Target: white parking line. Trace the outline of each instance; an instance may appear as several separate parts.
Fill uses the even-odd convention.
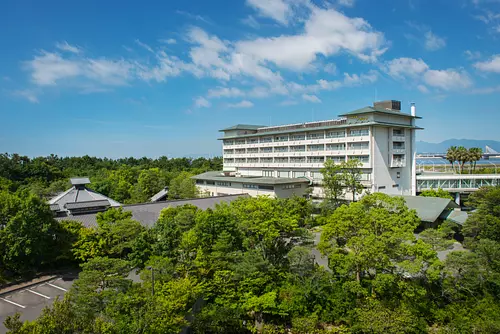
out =
[[[6,302],[10,303],[16,306],[23,308],[23,309],[27,307],[14,302],[0,297],[0,300],[2,300]]]
[[[47,299],[51,299],[51,297],[47,296],[32,290],[28,289],[24,290],[32,293],[38,295]]]
[[[68,290],[64,288],[58,286],[50,283],[47,283],[49,286],[59,289],[63,291],[67,292]]]

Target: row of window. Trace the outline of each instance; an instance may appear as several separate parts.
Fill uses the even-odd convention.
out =
[[[221,187],[231,187],[232,183],[231,182],[221,181],[216,181],[200,180],[196,180],[196,184],[201,185],[215,185]],[[264,185],[246,184],[242,184],[242,187],[248,189],[272,190],[274,190],[274,186],[270,185]]]
[[[330,159],[336,162],[341,162],[346,160],[346,156],[314,156],[312,157],[268,157],[240,158],[225,158],[223,163],[307,163],[324,163],[326,160]],[[369,155],[357,155],[355,156],[347,156],[348,160],[356,159],[363,163],[369,163]]]
[[[315,132],[304,134],[284,134],[280,135],[256,138],[243,139],[229,140],[231,139],[224,140],[224,145],[228,146],[229,145],[254,144],[259,143],[282,142],[290,141],[322,139],[329,138],[342,138],[346,137],[367,136],[369,135],[369,128],[363,129],[352,129],[347,131],[345,130],[325,131],[319,132]]]
[[[297,178],[306,177],[311,178],[314,180],[323,180],[323,174],[319,171],[313,171],[309,172],[303,171],[287,171],[279,170],[275,171],[271,170],[262,170],[262,176],[265,177],[289,178]],[[369,181],[371,178],[371,174],[362,173],[360,181]]]
[[[346,149],[346,143],[339,143],[337,144],[326,144],[303,145],[291,146],[269,147],[254,148],[228,149],[224,149],[224,154],[242,154],[249,153],[247,154],[266,153],[271,153],[296,152],[315,151],[345,151]],[[369,149],[369,142],[356,142],[354,143],[349,143],[347,146],[348,150],[358,150]],[[404,149],[404,143],[402,143],[403,147]]]

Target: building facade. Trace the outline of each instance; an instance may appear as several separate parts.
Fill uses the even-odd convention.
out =
[[[340,115],[340,119],[277,126],[237,125],[222,130],[223,156],[223,176],[264,178],[293,180],[307,179],[313,187],[312,196],[320,198],[324,196],[321,185],[322,175],[320,171],[328,158],[338,163],[352,159],[361,161],[362,183],[367,191],[399,195],[416,195],[415,166],[415,131],[419,129],[415,123],[416,117],[414,104],[411,108],[411,113],[402,113],[399,101],[375,102],[373,107],[367,107]],[[210,191],[211,187],[202,184],[205,191]]]

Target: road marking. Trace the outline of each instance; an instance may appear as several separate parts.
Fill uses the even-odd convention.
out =
[[[68,290],[64,288],[58,286],[50,283],[47,283],[49,286],[59,289],[63,291],[67,292]]]
[[[27,307],[14,302],[0,297],[0,300],[2,300],[6,302],[10,303],[16,306],[23,308],[23,309]]]
[[[34,294],[38,295],[47,299],[51,299],[51,297],[47,296],[32,290],[28,289],[26,290],[24,290],[30,292]]]

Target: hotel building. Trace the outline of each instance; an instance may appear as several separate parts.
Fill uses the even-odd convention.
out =
[[[370,106],[339,115],[339,119],[275,126],[244,125],[240,124],[220,130],[223,134],[222,140],[223,152],[223,171],[205,173],[194,177],[200,190],[211,195],[246,193],[253,195],[265,194],[280,197],[287,197],[293,194],[302,195],[308,186],[312,187],[312,197],[323,198],[323,191],[321,185],[322,175],[320,171],[328,158],[338,163],[352,159],[361,161],[362,183],[366,190],[390,194],[415,195],[416,191],[415,166],[415,131],[422,128],[416,127],[415,120],[421,118],[416,116],[414,103],[409,114],[401,111],[401,101],[382,101]]]

